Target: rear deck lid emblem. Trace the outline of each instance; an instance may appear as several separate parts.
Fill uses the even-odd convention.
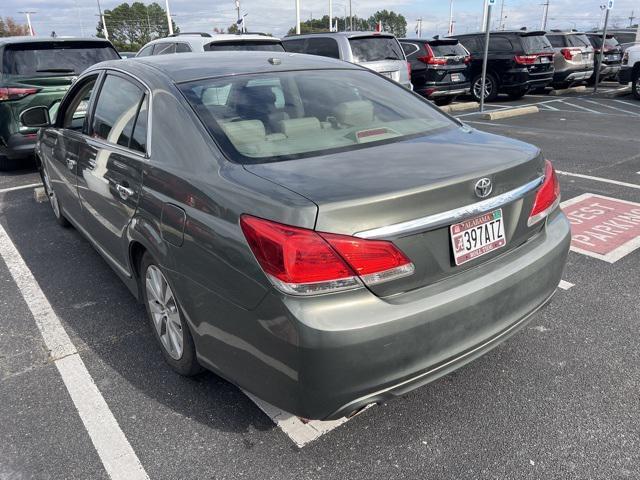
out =
[[[488,178],[482,178],[476,182],[475,187],[475,193],[477,197],[482,198],[486,198],[492,193],[493,187],[491,180]]]

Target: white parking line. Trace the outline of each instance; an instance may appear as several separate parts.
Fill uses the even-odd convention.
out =
[[[0,189],[0,193],[2,193],[14,191],[42,186],[42,183],[33,183],[35,184],[31,184]]]
[[[59,319],[4,228],[0,224],[0,254],[19,289],[32,315],[54,362],[109,477],[115,480],[148,480],[148,476],[93,380]]]
[[[640,108],[640,102],[637,102],[633,103],[628,101],[620,100],[614,100],[615,102],[629,106],[635,107],[636,108]]]
[[[574,103],[564,102],[562,103],[564,103],[568,106],[574,107],[594,114],[602,115],[603,113]]]
[[[640,113],[622,109],[620,108],[615,107],[602,103],[597,102],[590,100],[586,100],[586,99],[583,101],[588,102],[606,108],[612,109],[618,111],[627,113],[633,116],[635,116],[640,117]]]
[[[601,182],[608,183],[630,188],[636,189],[640,189],[640,184],[633,184],[605,178],[586,175],[556,170],[556,173],[562,175],[571,176],[584,179]]]
[[[560,289],[564,290],[568,290],[575,286],[575,285],[569,282],[562,280],[561,280],[558,286]]]

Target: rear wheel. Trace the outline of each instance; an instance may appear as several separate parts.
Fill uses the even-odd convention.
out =
[[[140,269],[140,286],[148,317],[155,337],[160,345],[164,358],[174,371],[185,376],[192,376],[204,371],[197,360],[195,346],[193,340],[174,292],[160,266],[147,251],[142,257]]]
[[[70,226],[70,224],[63,214],[61,208],[60,203],[51,184],[49,176],[43,164],[41,164],[40,169],[40,174],[43,182],[44,188],[53,212],[55,217],[58,224],[66,228]]]
[[[632,90],[633,94],[636,99],[640,100],[640,68],[636,68],[632,79]]]
[[[492,101],[496,99],[498,95],[498,86],[497,81],[494,75],[489,72],[486,77],[485,86],[485,101]],[[476,76],[472,82],[471,92],[476,101],[481,101],[482,79],[482,75]]]
[[[435,99],[434,98],[434,103],[438,106],[443,106],[450,105],[455,99],[455,97],[451,96],[447,96],[449,97],[443,97]]]

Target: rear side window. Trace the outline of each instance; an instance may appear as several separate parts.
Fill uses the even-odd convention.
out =
[[[420,49],[417,45],[413,43],[401,42],[401,45],[404,51],[406,56],[408,57],[418,52]]]
[[[78,74],[93,65],[100,62],[120,58],[111,44],[99,42],[54,42],[40,42],[17,44],[10,44],[5,46],[2,61],[2,74],[9,75],[49,76],[56,75],[69,75]]]
[[[490,52],[510,52],[514,50],[513,44],[508,38],[501,36],[490,36],[489,48]]]
[[[305,53],[305,47],[306,39],[295,39],[293,40],[283,40],[283,44],[284,48],[287,52],[300,53]]]
[[[135,56],[140,57],[150,56],[153,54],[153,50],[155,45],[149,45],[145,47]]]
[[[339,59],[340,57],[339,48],[336,39],[325,37],[321,38],[310,38],[307,40],[306,53],[312,55],[324,56]]]
[[[185,43],[177,43],[176,46],[176,53],[185,53],[190,52],[192,51],[189,45]]]
[[[160,43],[162,44],[157,44],[156,48],[154,51],[154,55],[158,55],[171,54],[176,53],[176,44],[174,43]]]
[[[578,47],[580,48],[591,47],[591,44],[586,35],[567,35],[567,43],[572,47]]]
[[[119,76],[108,74],[103,82],[96,105],[93,117],[92,136],[112,143],[144,152],[141,148],[146,147],[146,113],[142,114],[142,106],[147,112],[145,92],[134,83]]]
[[[545,35],[534,35],[530,36],[525,36],[521,37],[521,41],[525,54],[549,53],[553,53],[553,46]]]
[[[566,45],[565,41],[563,36],[558,35],[554,35],[546,37],[554,48],[564,48]]]
[[[203,48],[207,51],[260,51],[283,52],[284,50],[280,42],[258,41],[243,40],[239,41],[219,42],[210,43]]]
[[[398,41],[394,38],[378,36],[373,37],[355,38],[348,39],[350,44],[353,56],[355,62],[368,62],[386,60],[405,60],[404,53],[400,46]]]
[[[593,35],[588,37],[593,47],[600,50],[602,43],[602,36]],[[617,39],[613,37],[605,39],[605,45],[606,49],[614,49],[620,45]]]
[[[466,56],[467,52],[465,48],[459,43],[453,44],[430,45],[433,51],[434,56],[438,57],[459,56]]]
[[[484,44],[485,43],[480,41],[475,37],[468,37],[466,38],[460,39],[460,43],[470,52],[476,54],[476,55],[482,52]]]

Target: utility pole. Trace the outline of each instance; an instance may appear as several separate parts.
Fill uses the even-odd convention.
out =
[[[480,95],[480,112],[484,112],[486,89],[487,70],[490,35],[490,27],[492,6],[495,1],[485,0],[486,12],[486,16],[484,28],[485,36],[484,52],[482,68],[481,90]],[[491,87],[496,89],[496,84]]]
[[[629,18],[630,22],[629,27],[632,28],[633,26],[633,22],[636,17],[634,15],[635,11],[633,9]]]
[[[606,7],[606,13],[604,26],[603,30],[602,41],[598,61],[596,65],[596,74],[594,90],[594,94],[598,92],[599,83],[600,79],[600,73],[601,67],[603,60],[606,42],[607,31],[610,13],[612,9],[614,4],[614,0],[608,0],[608,4]]]
[[[452,36],[454,32],[453,31],[453,0],[450,0],[449,19],[448,36]]]
[[[25,14],[26,16],[28,25],[30,36],[34,37],[34,32],[32,27],[31,18],[31,14],[34,14],[38,12],[34,11],[21,11],[18,13]]]
[[[332,32],[333,30],[333,13],[332,0],[329,0],[329,32]]]
[[[168,25],[169,35],[173,35],[174,31],[173,30],[172,22],[169,5],[169,0],[165,0],[166,9],[166,13]]]
[[[482,3],[484,3],[483,15],[482,19],[482,23],[480,28],[482,32],[484,32],[487,24],[487,20],[489,17],[489,6],[487,1],[486,0]]]
[[[422,38],[422,23],[423,19],[422,18],[418,18],[420,19],[417,19],[417,32],[418,38]]]
[[[352,0],[349,0],[349,8],[350,26],[350,31],[353,31],[353,23],[352,6]]]
[[[237,23],[235,23],[239,26],[241,18],[241,11],[240,0],[236,0],[235,3],[236,8],[237,12]]]
[[[300,0],[296,0],[295,6],[296,10],[296,34],[300,34],[301,33],[300,24]]]
[[[97,0],[97,3],[99,12],[99,16],[102,22],[104,35],[106,40],[109,40],[108,32],[106,24],[105,16],[102,11],[101,8],[100,2],[101,1]]]
[[[541,30],[545,31],[547,27],[549,9],[550,1],[546,0],[547,1],[543,4],[542,4],[544,8],[543,11],[543,16]]]
[[[505,0],[502,0],[501,3],[500,19],[498,27],[501,30],[505,30],[504,21],[504,14]]]

